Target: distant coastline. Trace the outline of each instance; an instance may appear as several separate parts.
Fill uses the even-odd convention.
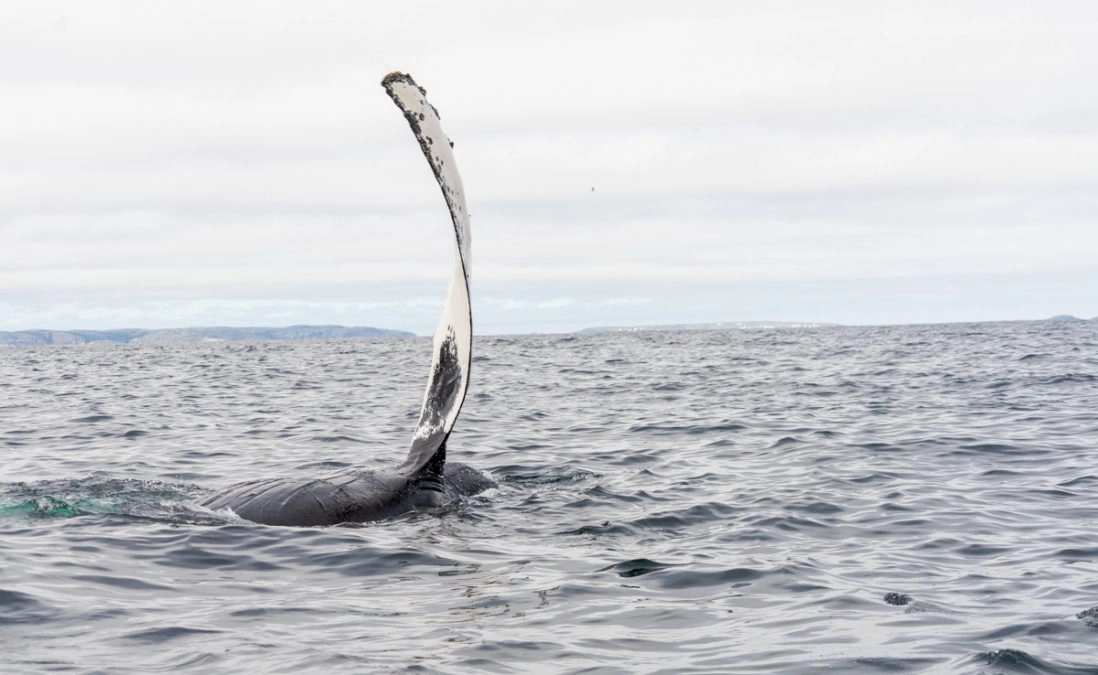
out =
[[[590,333],[689,330],[760,329],[789,328],[812,328],[842,325],[837,323],[817,322],[759,321],[722,321],[717,322],[653,325],[621,326],[601,326],[585,328],[577,332]]]
[[[296,325],[285,327],[199,327],[164,329],[59,330],[41,329],[14,331],[0,331],[0,348],[90,344],[177,344],[211,342],[278,341],[390,338],[405,338],[416,337],[415,333],[403,330],[371,327],[348,327],[336,325]],[[845,324],[829,322],[765,321],[719,321],[701,323],[598,326],[582,328],[572,333],[588,334],[657,331],[756,330],[838,327]],[[1098,323],[1098,316],[1089,319],[1063,314],[1035,321]]]
[[[1065,314],[1056,315],[1047,319],[1047,321],[1064,322],[1070,322],[1089,321],[1073,315]],[[1098,322],[1098,316],[1089,319],[1089,320]]]
[[[229,342],[271,340],[314,340],[367,338],[414,337],[414,333],[406,331],[371,327],[360,327],[296,325],[287,327],[201,327],[169,329],[62,330],[0,331],[0,347],[26,347],[48,345],[68,345],[97,343],[120,344],[172,344],[206,342]]]
[[[575,332],[584,333],[600,333],[654,331],[695,330],[701,331],[708,330],[724,330],[731,329],[750,330],[838,327],[845,324],[830,322],[755,321],[754,321],[725,321],[699,323],[652,325],[599,326],[585,328]],[[1061,322],[1098,322],[1098,316],[1089,319],[1085,319],[1071,315],[1063,314],[1034,321]]]

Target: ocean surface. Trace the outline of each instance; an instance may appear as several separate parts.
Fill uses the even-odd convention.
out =
[[[586,673],[1098,673],[1098,323],[1028,322],[926,326],[478,337],[469,398],[449,444],[450,456],[491,472],[500,487],[451,506],[386,523],[303,529],[261,526],[197,506],[201,498],[237,480],[387,465],[404,457],[431,357],[427,339],[164,346],[71,346],[0,350],[0,672],[9,673],[265,672]]]

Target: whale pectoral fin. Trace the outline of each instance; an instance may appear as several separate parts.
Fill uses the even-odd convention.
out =
[[[433,338],[434,353],[418,424],[412,439],[411,447],[401,469],[409,474],[418,474],[432,466],[441,474],[445,461],[445,444],[460,411],[467,392],[471,362],[472,324],[469,290],[470,229],[462,182],[453,156],[452,145],[442,130],[437,110],[426,101],[426,93],[407,74],[391,73],[381,81],[387,92],[404,114],[437,180],[450,213],[454,230],[456,249],[455,262],[445,305]]]
[[[419,473],[433,466],[440,473],[445,462],[445,444],[452,426],[447,424],[447,415],[453,410],[455,418],[465,394],[466,371],[461,367],[456,341],[449,332],[435,352],[431,372],[429,376],[419,421],[413,434],[410,451],[402,467],[410,473]]]
[[[429,492],[442,493],[443,487],[446,453],[446,441],[444,440],[427,463],[411,476],[411,482],[415,487],[417,492]]]

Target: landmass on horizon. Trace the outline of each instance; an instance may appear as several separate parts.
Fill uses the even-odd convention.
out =
[[[316,326],[312,325],[296,325],[287,327],[199,327],[164,329],[67,330],[33,330],[0,332],[0,346],[14,347],[100,343],[129,344],[170,344],[204,342],[231,342],[255,340],[317,340],[390,337],[415,337],[414,333],[406,331],[371,327],[348,327],[333,325]]]
[[[615,326],[604,326],[584,328],[576,332],[590,333],[650,331],[671,330],[708,330],[741,329],[745,330],[758,329],[791,328],[809,328],[841,326],[845,324],[831,322],[753,321],[723,321],[715,322],[655,325]],[[1098,322],[1098,315],[1089,320],[1066,314],[1062,314],[1037,321],[1066,322]]]
[[[1048,321],[1067,322],[1087,321],[1088,320],[1073,315],[1065,314],[1056,315],[1047,319]],[[1089,320],[1098,322],[1098,316],[1097,316]]]
[[[381,338],[407,338],[418,336],[409,331],[371,327],[347,327],[336,325],[294,325],[286,327],[201,327],[153,329],[61,330],[40,329],[13,331],[0,331],[0,347],[28,347],[49,345],[102,344],[171,344],[211,342],[275,341]],[[755,321],[720,321],[699,323],[607,326],[588,327],[572,332],[589,334],[646,331],[701,330],[755,330],[836,327],[844,324],[828,322]],[[1089,320],[1070,315],[1063,314],[1043,319],[1050,322],[1098,322],[1098,315]]]
[[[823,322],[756,321],[722,321],[716,322],[652,325],[620,326],[601,326],[585,328],[577,332],[590,333],[651,331],[689,330],[758,329],[787,328],[811,328],[842,325],[837,323]]]

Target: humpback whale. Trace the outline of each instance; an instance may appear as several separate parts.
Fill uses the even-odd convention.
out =
[[[412,435],[410,451],[400,465],[381,471],[352,470],[321,478],[256,480],[237,484],[204,500],[201,504],[212,509],[229,509],[246,520],[272,525],[313,526],[384,520],[418,509],[442,506],[464,495],[476,494],[496,485],[487,475],[468,465],[446,461],[446,443],[463,404],[469,384],[472,340],[472,321],[469,291],[470,229],[462,182],[453,157],[452,144],[442,130],[438,112],[426,99],[426,93],[408,74],[393,72],[385,77],[381,84],[404,115],[433,172],[450,213],[456,243],[454,267],[443,312],[433,338],[433,356],[417,426]]]

